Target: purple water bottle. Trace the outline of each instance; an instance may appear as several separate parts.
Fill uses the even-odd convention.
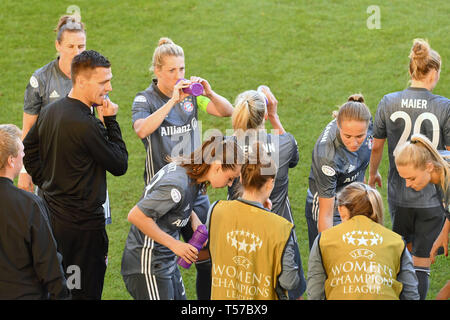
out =
[[[208,233],[207,229],[205,225],[200,225],[196,230],[191,238],[188,243],[195,247],[199,252],[202,248],[208,237]],[[191,263],[186,262],[183,258],[179,257],[177,260],[178,265],[186,269],[190,269]]]
[[[195,96],[199,96],[202,94],[204,89],[202,84],[194,82],[195,83],[191,83],[188,87],[181,89],[186,93]],[[182,80],[187,80],[185,79],[180,79],[175,83],[177,83]]]
[[[262,90],[264,88],[268,88],[264,85],[260,85],[257,89],[257,93],[258,92],[264,96],[266,104],[267,107],[268,104],[268,100],[266,96]]]

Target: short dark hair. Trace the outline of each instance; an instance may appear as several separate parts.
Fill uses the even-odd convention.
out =
[[[71,75],[72,83],[75,84],[76,77],[83,71],[87,70],[91,71],[98,67],[108,68],[112,66],[108,59],[96,51],[92,50],[86,50],[75,56],[72,61],[71,66]]]

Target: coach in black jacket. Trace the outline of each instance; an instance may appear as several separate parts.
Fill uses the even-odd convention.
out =
[[[96,51],[90,50],[81,53],[73,59],[71,67],[71,76],[73,87],[67,96],[47,106],[40,114],[36,123],[30,130],[24,140],[25,150],[24,164],[34,183],[43,190],[43,197],[50,209],[53,230],[59,249],[63,256],[63,265],[66,271],[69,265],[78,266],[81,273],[81,284],[72,290],[73,299],[100,299],[103,287],[103,283],[107,260],[108,240],[105,228],[103,205],[106,194],[106,170],[117,176],[125,174],[127,169],[128,155],[116,117],[118,106],[110,101],[107,95],[111,89],[111,66],[108,60]],[[93,103],[98,105],[99,114],[103,114],[104,123],[95,117],[92,108]]]
[[[17,177],[22,167],[23,150],[20,129],[13,125],[0,125],[0,197],[1,201],[0,210],[0,299],[62,299],[70,297],[61,263],[57,254],[56,246],[47,217],[47,210],[42,200],[33,194],[19,189],[13,185],[13,179]]]

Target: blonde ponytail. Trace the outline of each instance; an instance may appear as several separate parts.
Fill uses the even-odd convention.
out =
[[[346,207],[348,210],[351,218],[357,215],[363,215],[380,224],[383,225],[384,208],[381,196],[377,190],[361,182],[353,182],[347,186],[337,194],[337,205]]]
[[[169,56],[184,57],[184,52],[182,48],[174,43],[172,40],[166,37],[159,38],[158,45],[153,54],[152,62],[152,66],[151,66],[149,71],[154,72],[155,68],[161,68],[164,62],[164,57]]]
[[[428,138],[421,134],[414,134],[408,142],[400,146],[395,156],[395,162],[397,166],[404,166],[411,165],[416,169],[425,169],[427,163],[432,163],[435,169],[439,173],[440,179],[440,183],[442,190],[446,191],[449,185],[450,173],[450,165],[439,153]]]
[[[257,91],[253,90],[249,90],[242,93],[237,96],[235,103],[235,107],[232,116],[232,126],[235,131],[240,130],[245,131],[249,129],[256,129],[260,127],[264,124],[264,117],[267,112],[267,108],[263,97]]]

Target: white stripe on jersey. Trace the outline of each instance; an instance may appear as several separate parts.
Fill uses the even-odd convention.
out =
[[[288,210],[290,222],[294,224],[295,225],[294,219],[291,211],[290,202],[288,196],[286,198],[286,206]],[[295,232],[292,232],[294,238],[294,242],[297,243],[298,243],[297,236]]]
[[[160,300],[157,284],[155,276],[151,272],[151,263],[152,251],[154,247],[154,240],[147,236],[145,236],[144,245],[142,249],[141,256],[141,273],[145,275],[148,294],[150,300]]]
[[[146,182],[148,185],[151,179],[154,175],[154,168],[152,154],[152,147],[151,143],[150,134],[147,138],[148,145],[146,159],[146,171],[147,180]]]
[[[319,206],[319,200],[318,193],[317,191],[314,195],[313,200],[312,213],[312,217],[314,221],[318,222]]]

